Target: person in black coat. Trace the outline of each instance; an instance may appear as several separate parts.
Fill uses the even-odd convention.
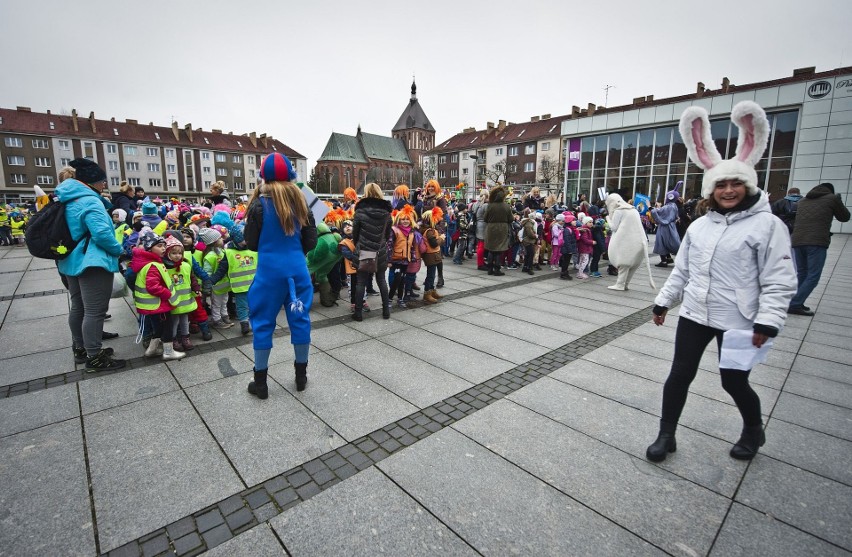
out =
[[[354,213],[352,239],[356,248],[356,252],[360,257],[366,252],[376,252],[376,270],[375,275],[382,301],[382,317],[387,320],[390,316],[390,303],[386,278],[387,258],[387,242],[390,236],[392,224],[391,219],[391,205],[383,196],[381,188],[376,183],[370,183],[365,186],[364,195],[356,204]],[[371,272],[359,269],[356,288],[354,317],[357,321],[362,314],[365,289],[370,279]]]

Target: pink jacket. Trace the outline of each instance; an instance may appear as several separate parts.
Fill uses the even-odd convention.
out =
[[[588,228],[584,227],[580,227],[579,229],[578,248],[578,253],[583,254],[592,254],[594,250],[593,247],[593,240],[591,232]]]

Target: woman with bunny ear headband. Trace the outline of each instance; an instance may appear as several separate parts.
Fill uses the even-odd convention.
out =
[[[701,107],[689,107],[680,118],[680,132],[692,161],[705,170],[701,190],[709,209],[705,216],[692,223],[683,240],[671,275],[655,299],[653,322],[659,326],[664,323],[668,308],[682,299],[675,341],[675,351],[670,373],[663,390],[662,414],[658,439],[646,450],[648,460],[659,462],[676,449],[675,430],[703,353],[713,337],[721,350],[724,331],[734,329],[752,331],[752,344],[759,348],[771,337],[775,337],[784,325],[788,304],[796,289],[797,280],[791,256],[790,240],[783,222],[771,213],[767,194],[759,189],[754,166],[760,159],[767,145],[769,126],[763,108],[748,100],[735,106],[730,117],[740,130],[735,158],[723,160],[712,140],[707,112]],[[742,417],[744,426],[740,438],[729,453],[734,459],[751,460],[765,441],[759,398],[747,381],[750,371],[721,368],[720,373],[723,387],[732,397]]]

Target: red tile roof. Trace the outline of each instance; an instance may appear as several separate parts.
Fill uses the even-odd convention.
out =
[[[469,132],[462,132],[438,144],[428,153],[433,154],[477,149],[497,145],[508,145],[526,143],[548,137],[559,137],[561,133],[561,122],[569,116],[558,116],[535,122],[527,122],[516,124],[508,124],[502,131],[495,127],[491,129]]]
[[[260,154],[267,154],[275,149],[292,158],[307,158],[288,146],[277,140],[267,137],[267,147],[263,146],[262,139],[257,136],[257,147],[254,147],[248,135],[234,135],[206,130],[192,130],[193,142],[189,141],[188,132],[182,127],[177,128],[179,140],[175,138],[173,128],[141,123],[94,119],[95,131],[93,131],[89,118],[81,115],[77,115],[78,131],[73,130],[73,116],[33,112],[26,110],[0,108],[1,119],[0,132],[32,134],[47,136],[86,138],[123,143],[132,143]]]

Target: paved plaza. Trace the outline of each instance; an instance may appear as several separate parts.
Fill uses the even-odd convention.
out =
[[[615,278],[563,281],[552,271],[496,277],[446,261],[444,300],[435,306],[394,311],[389,321],[373,310],[361,323],[350,320],[348,302],[329,309],[314,303],[308,390],[295,392],[291,349],[282,312],[270,362],[270,397],[263,402],[245,392],[252,370],[252,342],[233,328],[220,331],[179,362],[143,358],[131,300],[112,300],[106,329],[121,336],[105,343],[130,362],[127,370],[89,375],[74,363],[67,324],[68,298],[51,261],[32,259],[24,248],[0,249],[0,556],[65,555],[445,555],[850,555],[852,542],[852,236],[835,235],[821,282],[808,302],[815,317],[790,316],[769,357],[750,377],[762,401],[767,442],[753,462],[734,461],[727,453],[741,431],[741,417],[720,384],[715,344],[705,354],[678,429],[678,450],[659,466],[645,460],[645,449],[657,434],[663,383],[671,362],[677,307],[662,328],[650,323],[654,293],[641,269],[626,293],[606,289]],[[652,268],[659,287],[671,270]]]

